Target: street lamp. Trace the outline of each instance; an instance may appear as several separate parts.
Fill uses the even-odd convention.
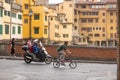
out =
[[[29,26],[29,37],[31,40],[31,27],[32,23],[31,23],[33,12],[31,8],[29,11],[29,17],[30,15],[29,22],[30,20],[29,24],[30,28]]]

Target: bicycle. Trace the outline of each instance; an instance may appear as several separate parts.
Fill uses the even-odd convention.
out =
[[[69,61],[68,59],[69,63],[69,67],[73,69],[75,69],[77,67],[77,63],[75,61],[74,63],[72,59],[71,58],[71,54],[69,54]],[[57,59],[53,62],[53,66],[54,68],[58,68],[61,67],[59,66],[63,64],[61,64],[62,62],[59,58]]]

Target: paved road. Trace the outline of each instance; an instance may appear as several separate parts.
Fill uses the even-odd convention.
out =
[[[76,69],[73,69],[69,68],[68,63],[66,63],[66,67],[62,66],[59,68],[53,68],[53,64],[47,65],[43,63],[39,63],[33,62],[31,64],[27,64],[22,60],[12,60],[0,59],[0,80],[116,80],[116,77],[117,73],[116,75],[117,65],[115,64],[106,64],[90,63],[78,63],[78,65]]]

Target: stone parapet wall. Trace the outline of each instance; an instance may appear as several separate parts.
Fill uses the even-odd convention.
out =
[[[70,51],[71,50],[73,58],[78,59],[82,59],[97,60],[116,60],[117,56],[117,48],[113,48],[103,47],[88,47],[74,46],[69,46]],[[10,44],[4,44],[0,45],[0,55],[8,55],[10,54]],[[58,46],[56,45],[45,45],[45,47],[49,54],[55,57],[57,56],[57,54],[56,50]],[[21,56],[25,53],[24,52],[22,49],[22,44],[16,44],[15,49],[16,47],[16,55]],[[2,50],[2,54],[1,53]],[[68,57],[68,54],[67,55]]]

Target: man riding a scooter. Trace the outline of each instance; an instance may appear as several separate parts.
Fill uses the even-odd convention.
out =
[[[39,42],[38,39],[35,39],[33,42],[33,53],[37,55],[36,56],[40,59],[42,59],[44,57],[42,53],[42,48],[43,47],[39,46]]]

